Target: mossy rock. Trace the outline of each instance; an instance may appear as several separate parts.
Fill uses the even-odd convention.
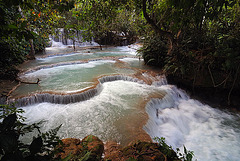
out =
[[[104,150],[104,146],[102,141],[98,138],[92,135],[90,135],[86,137],[81,141],[80,139],[70,138],[62,139],[62,144],[57,147],[58,151],[59,149],[60,151],[57,155],[57,157],[59,157],[62,159],[68,158],[68,160],[77,160],[92,161],[96,161],[101,160],[102,155]]]
[[[166,155],[163,154],[158,148],[159,148],[156,143],[142,142],[137,142],[133,144],[128,146],[121,150],[122,152],[123,158],[127,160],[131,159],[139,161],[166,161],[167,159]]]
[[[57,149],[59,149],[61,151],[57,156],[61,157],[63,159],[71,155],[73,156],[77,156],[81,154],[83,151],[83,145],[82,147],[80,139],[70,138],[65,138],[67,139],[62,139],[62,144],[57,147]]]
[[[123,155],[126,156],[133,155],[135,153],[136,149],[131,146],[129,146],[125,147],[122,151]]]
[[[104,145],[102,141],[97,137],[92,135],[88,135],[90,136],[85,137],[82,141],[83,146],[85,150],[85,151],[89,151],[92,153],[89,156],[89,161],[92,160],[100,160],[104,150]]]

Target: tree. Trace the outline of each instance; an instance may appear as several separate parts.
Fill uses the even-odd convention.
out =
[[[46,43],[54,25],[53,25],[58,19],[58,14],[66,10],[69,10],[74,7],[74,2],[69,0],[56,1],[52,0],[48,1],[40,1],[32,0],[34,1],[16,0],[12,0],[6,1],[0,0],[0,11],[1,15],[0,20],[0,31],[1,29],[0,37],[1,37],[0,41],[1,57],[0,61],[1,77],[2,78],[16,77],[16,72],[13,73],[8,71],[13,71],[15,70],[13,66],[22,62],[30,52],[31,57],[34,57],[34,53],[36,49],[40,51],[46,47]]]
[[[83,37],[87,40],[91,40],[92,36],[94,39],[101,44],[108,44],[119,41],[121,40],[117,40],[123,35],[128,38],[133,37],[136,35],[132,24],[133,20],[132,12],[133,8],[130,6],[132,1],[127,1],[119,0],[115,1],[111,0],[101,1],[94,0],[90,1],[82,0],[78,0],[74,9],[72,10],[73,16],[76,20],[78,25],[74,27],[82,31],[83,33]],[[73,24],[72,27],[73,29]]]
[[[226,97],[228,101],[230,105],[230,96],[233,90],[240,87],[238,83],[240,71],[240,60],[239,49],[239,20],[240,16],[239,11],[240,9],[238,0],[215,0],[211,1],[205,0],[183,1],[171,0],[142,0],[142,6],[143,12],[148,24],[152,27],[155,35],[148,37],[142,52],[146,63],[152,64],[163,67],[164,70],[168,73],[191,81],[193,86],[197,83],[207,87],[220,88],[223,90],[227,89],[229,91]],[[166,52],[166,45],[168,50]]]

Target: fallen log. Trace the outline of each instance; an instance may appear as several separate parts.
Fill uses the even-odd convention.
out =
[[[41,80],[38,78],[37,77],[37,82],[28,82],[22,81],[18,79],[17,80],[18,82],[26,84],[39,84]]]
[[[6,96],[9,97],[13,91],[14,91],[20,86],[21,82],[19,82],[18,85],[14,86],[8,93]]]
[[[38,78],[37,77],[37,82],[25,82],[18,79],[15,80],[19,82],[18,85],[14,86],[8,93],[6,96],[9,97],[11,94],[12,93],[22,84],[20,83],[29,84],[35,84],[39,85],[39,84],[41,80]]]

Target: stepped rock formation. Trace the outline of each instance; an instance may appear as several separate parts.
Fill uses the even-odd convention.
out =
[[[57,147],[63,151],[58,154],[62,159],[69,157],[70,160],[79,160],[83,159],[89,161],[96,161],[100,160],[113,161],[125,161],[130,159],[140,161],[160,161],[175,160],[179,160],[176,153],[172,150],[168,150],[167,155],[160,151],[164,151],[164,147],[161,146],[157,143],[148,142],[140,141],[135,142],[123,148],[115,142],[111,141],[108,142],[104,145],[102,141],[99,138],[92,135],[86,137],[81,141],[80,139],[70,138],[62,139],[63,144]],[[102,156],[104,151],[104,157]]]
[[[74,138],[70,138],[62,139],[62,145],[59,145],[58,148],[61,152],[57,155],[61,157],[61,159],[63,159],[69,157],[72,159],[70,160],[76,160],[84,157],[89,158],[86,160],[91,161],[93,161],[100,160],[102,156],[104,150],[104,146],[102,141],[99,138],[92,135],[90,135],[86,137],[81,141],[82,140]]]

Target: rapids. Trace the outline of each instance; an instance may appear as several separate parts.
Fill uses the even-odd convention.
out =
[[[53,45],[61,47],[52,47],[47,49],[47,54],[20,66],[23,71],[19,77],[23,81],[33,82],[40,78],[40,84],[22,84],[12,93],[8,102],[16,102],[18,107],[24,109],[27,124],[44,121],[41,126],[41,131],[46,131],[63,124],[58,133],[61,138],[71,137],[82,138],[90,134],[95,135],[104,141],[111,140],[126,145],[134,139],[149,140],[155,137],[165,137],[167,144],[171,145],[173,149],[180,148],[183,152],[183,145],[189,150],[194,151],[194,159],[201,160],[238,160],[240,157],[240,115],[210,107],[196,100],[192,99],[182,90],[168,84],[166,78],[159,72],[143,65],[143,61],[136,56],[136,50],[126,47],[106,48],[102,51],[98,49],[88,49],[74,52],[65,46],[57,43]],[[27,142],[30,141],[26,137],[21,139]],[[32,132],[29,136],[36,135]]]

